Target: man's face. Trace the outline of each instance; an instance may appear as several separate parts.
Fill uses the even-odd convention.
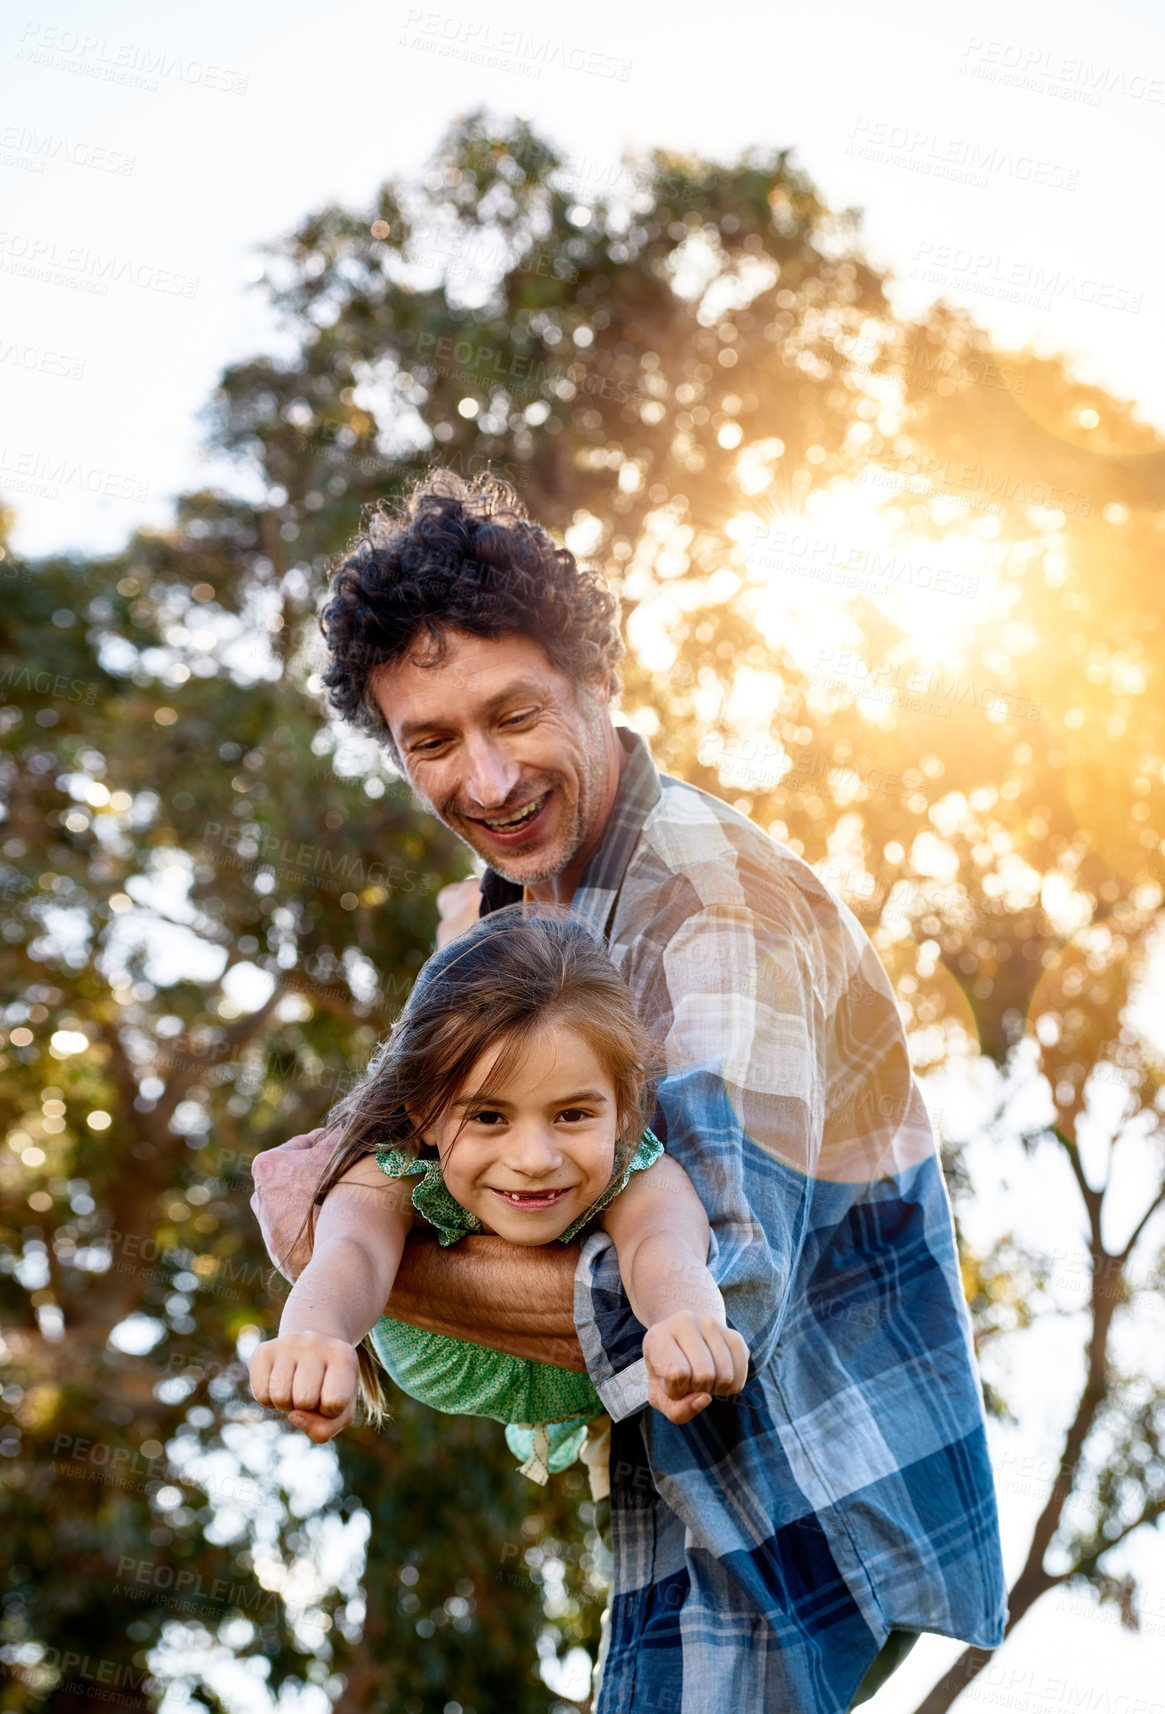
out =
[[[544,883],[560,873],[598,833],[609,804],[607,682],[601,681],[593,694],[580,693],[532,640],[515,634],[484,640],[453,629],[445,632],[445,654],[438,661],[421,638],[407,657],[377,670],[372,690],[396,743],[410,784],[432,811],[503,877],[518,884]]]

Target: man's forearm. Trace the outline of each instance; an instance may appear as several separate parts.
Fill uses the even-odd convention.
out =
[[[409,1236],[385,1312],[408,1324],[518,1356],[585,1373],[585,1364],[574,1326],[573,1283],[579,1248],[575,1244],[525,1248],[491,1236],[469,1236],[442,1250],[433,1236],[421,1229]]]

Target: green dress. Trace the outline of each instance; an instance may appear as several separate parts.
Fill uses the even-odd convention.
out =
[[[586,1426],[605,1409],[588,1375],[537,1361],[523,1359],[456,1338],[415,1328],[386,1315],[370,1330],[370,1342],[382,1366],[405,1393],[444,1413],[485,1415],[506,1423],[506,1442],[521,1461],[521,1472],[543,1484],[549,1473],[562,1470],[578,1456],[586,1440]],[[412,1192],[412,1205],[438,1232],[439,1243],[446,1248],[467,1234],[483,1232],[482,1221],[455,1200],[445,1185],[439,1161],[432,1157],[411,1157],[399,1150],[381,1147],[374,1156],[380,1169],[393,1179],[425,1173]],[[600,1197],[559,1236],[558,1242],[568,1242],[626,1187],[632,1172],[648,1169],[663,1152],[663,1144],[647,1129],[622,1176],[612,1180]]]

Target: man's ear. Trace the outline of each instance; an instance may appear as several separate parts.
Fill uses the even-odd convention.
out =
[[[586,688],[595,701],[604,707],[609,706],[611,695],[611,675],[609,670],[596,677],[586,680]]]

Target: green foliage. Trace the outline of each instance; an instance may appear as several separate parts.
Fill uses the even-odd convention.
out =
[[[343,774],[306,674],[255,648],[246,610],[253,536],[243,528],[213,555],[188,531],[136,542],[116,562],[7,564],[4,661],[22,663],[5,681],[4,991],[16,998],[6,1014],[1,1301],[6,1355],[4,1488],[9,1555],[1,1708],[88,1706],[97,1683],[153,1707],[148,1649],[176,1624],[197,1654],[225,1635],[233,1652],[265,1663],[271,1685],[315,1675],[328,1657],[254,1571],[255,1556],[288,1564],[313,1549],[280,1482],[280,1457],[241,1477],[191,1478],[189,1461],[225,1444],[232,1466],[242,1425],[256,1417],[235,1345],[242,1331],[274,1332],[285,1290],[268,1266],[248,1203],[252,1153],[318,1123],[366,1058],[433,942],[435,889],[465,868],[455,844],[366,753]],[[369,1632],[401,1666],[386,1708],[462,1688],[466,1706],[494,1706],[496,1686],[527,1680],[543,1618],[540,1582],[527,1566],[507,1580],[503,1545],[540,1540],[521,1529],[531,1504],[496,1424],[441,1419],[406,1400],[385,1436],[356,1433],[341,1458],[376,1516],[367,1574],[376,1591],[408,1551],[430,1604],[462,1608],[427,1648],[407,1607],[374,1608]],[[577,1536],[576,1496],[563,1479],[543,1511],[544,1530]],[[158,1342],[138,1356],[109,1343],[110,1332],[133,1316],[152,1317]],[[266,974],[271,995],[241,1008],[228,994],[240,966]],[[595,1629],[594,1599],[575,1554],[573,1577],[579,1636]],[[237,1489],[264,1491],[259,1517],[232,1513]],[[545,1709],[548,1694],[535,1676],[512,1705]],[[197,1697],[217,1707],[211,1684],[194,1668]],[[197,627],[218,628],[218,643],[202,647]],[[333,1495],[324,1516],[353,1510]],[[333,1590],[318,1612],[343,1611]],[[308,628],[306,588],[296,618]]]

